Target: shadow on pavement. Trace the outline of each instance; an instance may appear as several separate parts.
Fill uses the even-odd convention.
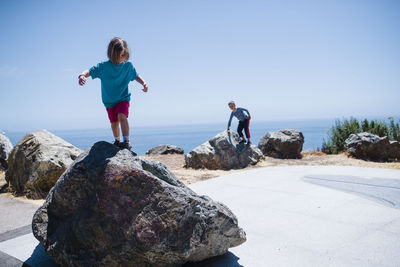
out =
[[[55,263],[51,257],[45,252],[44,247],[40,244],[38,244],[29,259],[25,261],[24,266],[39,267],[58,267],[59,265]]]
[[[374,178],[367,178],[354,176],[334,175],[326,175],[322,174],[320,175],[308,175],[301,178],[306,182],[342,191],[360,196],[392,208],[400,209],[400,179]]]
[[[244,267],[238,263],[239,258],[234,254],[228,251],[228,252],[223,255],[211,258],[200,262],[192,263],[188,263],[182,266],[185,267],[228,267],[226,266],[233,267]]]
[[[211,258],[200,262],[192,263],[187,263],[182,267],[227,267],[225,266],[234,267],[244,267],[238,263],[239,258],[229,251],[223,255]],[[44,251],[44,247],[40,244],[38,244],[29,259],[25,261],[25,263],[21,266],[40,267],[59,267],[59,265],[55,263],[51,257]]]

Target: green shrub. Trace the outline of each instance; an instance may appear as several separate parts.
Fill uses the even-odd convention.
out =
[[[345,140],[352,134],[363,132],[368,132],[381,137],[384,136],[388,136],[390,140],[395,140],[400,141],[400,130],[399,123],[395,123],[393,117],[389,117],[389,123],[377,120],[373,120],[369,121],[365,118],[363,121],[359,121],[355,118],[345,119],[342,121],[336,119],[335,124],[327,133],[328,137],[327,141],[323,140],[322,148],[322,152],[330,154],[336,154],[341,152],[345,150]]]
[[[389,136],[395,140],[399,141],[400,143],[400,129],[399,122],[395,124],[393,117],[389,117],[390,122],[389,129]]]

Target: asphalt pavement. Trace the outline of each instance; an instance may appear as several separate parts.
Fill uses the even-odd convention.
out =
[[[238,216],[239,224],[247,233],[247,241],[238,247],[232,248],[224,255],[198,263],[186,264],[185,266],[322,266],[400,266],[400,170],[395,170],[332,166],[292,166],[284,167],[263,168],[239,172],[189,185],[193,190],[200,194],[204,194],[227,205]],[[38,206],[0,195],[0,266],[57,266],[44,251],[43,247],[33,236],[31,230],[32,217]]]

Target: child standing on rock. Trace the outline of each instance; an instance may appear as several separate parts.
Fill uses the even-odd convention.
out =
[[[250,139],[249,124],[251,118],[250,114],[248,110],[240,107],[236,108],[235,102],[231,100],[228,104],[229,108],[232,110],[228,124],[227,130],[229,130],[233,116],[235,116],[239,121],[237,131],[240,137],[240,143],[244,143],[245,141],[242,131],[245,130],[245,134],[247,138],[247,144],[250,145],[251,143]],[[245,111],[247,115],[244,113]]]
[[[114,145],[123,148],[131,149],[129,138],[129,128],[128,119],[131,93],[129,93],[128,86],[129,82],[136,80],[139,83],[143,85],[143,92],[148,92],[148,87],[146,83],[137,73],[132,63],[127,60],[129,60],[130,52],[126,41],[119,37],[115,37],[109,43],[107,53],[109,60],[100,63],[92,67],[88,70],[83,71],[79,76],[79,85],[83,86],[86,82],[86,78],[91,77],[93,79],[100,78],[101,82],[101,88],[102,102],[106,108],[115,140]],[[120,139],[120,127],[123,135],[123,143]]]

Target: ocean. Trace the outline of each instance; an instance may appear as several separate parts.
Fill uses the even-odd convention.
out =
[[[135,152],[139,155],[143,155],[151,148],[161,144],[167,144],[179,146],[187,153],[197,146],[205,142],[226,129],[226,123],[208,124],[167,126],[141,127],[131,127],[131,143]],[[321,120],[272,121],[260,122],[250,122],[250,128],[251,140],[254,145],[258,145],[259,140],[268,132],[275,131],[282,129],[295,129],[299,130],[303,133],[305,140],[302,150],[315,150],[321,147],[324,139],[327,140],[327,131],[334,125],[335,119],[325,119]],[[110,128],[102,129],[61,130],[49,130],[49,131],[77,147],[83,150],[85,150],[98,141],[103,141],[114,142],[112,132]],[[10,139],[13,145],[17,144],[29,131],[22,131],[16,132],[10,131],[4,131]],[[233,121],[231,129],[236,131],[237,123]]]

